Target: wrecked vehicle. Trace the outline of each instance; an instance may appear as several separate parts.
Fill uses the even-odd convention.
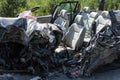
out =
[[[28,72],[30,73],[30,71],[28,67],[33,67],[35,70],[35,72],[41,72],[38,69],[43,69],[47,70],[48,66],[52,63],[53,63],[51,57],[54,50],[59,43],[61,39],[62,35],[61,30],[54,25],[50,23],[40,24],[35,21],[35,17],[32,16],[31,13],[36,7],[31,10],[32,11],[27,11],[22,13],[17,17],[19,18],[5,18],[1,17],[0,21],[1,25],[0,24],[1,35],[1,39],[0,43],[1,47],[0,48],[1,52],[0,61],[2,67],[6,69],[10,70],[13,70],[13,72]],[[37,70],[34,68],[37,68],[38,66],[38,68]],[[31,72],[32,73],[33,73],[33,69]]]
[[[107,63],[112,63],[115,59],[119,59],[120,55],[119,57],[119,46],[120,48],[119,44],[120,42],[118,41],[120,41],[119,37],[120,33],[119,35],[120,24],[117,20],[113,11],[109,11],[109,12],[111,19],[112,24],[111,26],[109,25],[104,26],[100,31],[101,32],[99,32],[93,37],[89,43],[88,47],[85,49],[85,53],[83,55],[84,58],[83,59],[81,63],[82,63],[81,71],[84,76],[90,76],[91,74],[92,73],[93,73],[95,69],[102,65],[109,64]]]
[[[88,7],[84,8],[84,10],[80,12],[80,5],[78,1],[70,1],[66,2],[62,2],[58,5],[57,5],[52,14],[53,15],[46,16],[36,17],[32,16],[32,12],[39,8],[37,7],[36,7],[30,10],[20,13],[17,18],[0,18],[0,52],[1,50],[0,57],[0,64],[3,70],[3,72],[11,72],[15,73],[15,72],[36,74],[40,76],[40,77],[44,77],[48,76],[48,73],[53,70],[54,71],[58,70],[65,74],[69,77],[75,78],[81,76],[87,76],[91,75],[98,66],[104,65],[113,62],[114,60],[119,58],[119,29],[120,25],[117,21],[112,11],[104,11],[100,13],[94,11],[90,11]],[[7,69],[8,71],[5,70]]]

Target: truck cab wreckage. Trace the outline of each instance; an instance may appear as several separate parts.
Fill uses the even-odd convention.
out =
[[[53,72],[56,71],[61,72],[65,74],[69,77],[74,78],[82,76],[89,76],[100,66],[105,65],[109,63],[111,63],[115,60],[119,61],[120,53],[119,55],[120,47],[120,24],[117,18],[119,18],[120,15],[116,14],[114,14],[115,12],[111,10],[112,11],[101,11],[103,12],[91,11],[90,12],[89,7],[85,7],[81,12],[80,9],[80,5],[78,1],[70,1],[66,2],[63,2],[58,5],[57,5],[52,14],[53,15],[37,17],[37,21],[36,18],[31,14],[37,7],[36,7],[28,11],[22,13],[26,13],[26,16],[21,13],[18,17],[14,18],[10,18],[0,17],[0,72],[3,73],[26,73],[34,75],[38,75],[42,78],[46,78],[48,76],[49,72]]]

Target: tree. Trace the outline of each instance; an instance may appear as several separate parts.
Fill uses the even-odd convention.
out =
[[[26,10],[30,9],[38,5],[40,6],[40,9],[39,9],[32,14],[35,16],[48,15],[52,13],[53,10],[56,5],[63,1],[66,1],[64,0],[0,0],[0,16],[8,17],[12,17],[16,15],[17,14],[18,14],[23,11]],[[75,1],[79,1],[81,4],[81,9],[85,7],[86,6],[90,7],[91,11],[93,9],[97,9],[99,5],[99,1],[101,0],[72,0]],[[116,9],[120,9],[120,0],[105,0],[105,10]],[[73,1],[71,0],[65,0],[68,1]]]
[[[1,4],[0,9],[0,16],[5,17],[12,17],[19,13],[21,11],[21,7],[22,8],[26,7],[26,0],[3,0],[2,2],[1,0],[0,6]]]

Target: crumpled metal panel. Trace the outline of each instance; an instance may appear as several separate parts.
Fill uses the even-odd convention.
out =
[[[32,61],[35,61],[39,66],[37,67],[42,67],[41,69],[46,69],[46,70],[43,71],[46,71],[48,69],[45,68],[49,67],[48,68],[52,66],[54,66],[53,59],[52,60],[53,56],[53,54],[55,49],[55,47],[56,49],[59,44],[62,37],[62,32],[59,32],[61,31],[57,28],[58,27],[51,24],[46,24],[46,25],[42,30],[37,28],[33,31],[32,32],[29,36],[29,50],[31,50],[32,55],[36,58]]]
[[[19,63],[20,64],[21,64],[20,60],[22,56],[22,55],[25,51],[25,50],[28,45],[28,38],[25,32],[26,24],[25,20],[26,22],[26,20],[22,18],[0,18],[0,65],[1,65],[5,67],[7,68],[5,69],[14,69],[16,67],[20,67]]]
[[[2,17],[0,17],[0,26],[6,28],[10,25],[12,25],[23,29],[26,30],[27,29],[26,25],[27,27],[27,22],[26,18],[16,18],[18,17],[14,18]]]
[[[105,28],[94,37],[92,39],[90,42],[88,47],[86,48],[83,60],[82,60],[83,62],[81,70],[82,70],[83,74],[83,75],[88,76],[93,72],[95,72],[93,71],[101,65],[104,65],[110,63],[119,57],[119,53],[120,49],[119,50],[120,46],[119,48],[120,44],[120,38],[116,37],[118,36],[113,35],[113,32],[112,32],[110,27],[112,26],[106,26]]]

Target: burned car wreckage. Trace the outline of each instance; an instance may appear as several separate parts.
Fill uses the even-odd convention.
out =
[[[114,14],[113,11],[109,11],[109,12],[111,19],[112,24],[111,26],[109,25],[103,26],[105,27],[101,29],[100,32],[97,33],[91,40],[88,45],[88,47],[86,47],[85,51],[82,65],[83,75],[89,76],[98,66],[103,65],[110,63],[112,63],[115,59],[119,59],[120,55],[119,57],[119,30],[120,24],[116,19]]]
[[[79,10],[80,4],[76,1],[71,1],[69,2],[64,2],[59,4],[55,9],[52,15],[53,16],[48,16],[46,17],[47,21],[43,21],[47,23],[42,23],[43,18],[45,17],[43,17],[36,19],[39,21],[29,19],[28,17],[19,16],[18,18],[5,18],[1,17],[0,20],[0,61],[1,73],[6,72],[4,73],[10,72],[27,73],[34,74],[38,74],[41,76],[45,75],[50,71],[54,71],[59,69],[60,68],[63,72],[65,74],[70,77],[87,76],[91,75],[98,66],[104,65],[110,63],[112,63],[115,59],[119,59],[120,43],[120,31],[119,33],[120,28],[120,24],[116,19],[115,15],[113,11],[103,11],[100,16],[97,12],[90,12],[88,7],[86,7],[81,13]],[[74,8],[67,9],[66,11],[66,8],[67,4]],[[108,15],[109,15],[109,20],[106,20],[108,19]],[[105,20],[104,22],[104,18],[107,18]],[[110,25],[109,23],[110,20]]]

